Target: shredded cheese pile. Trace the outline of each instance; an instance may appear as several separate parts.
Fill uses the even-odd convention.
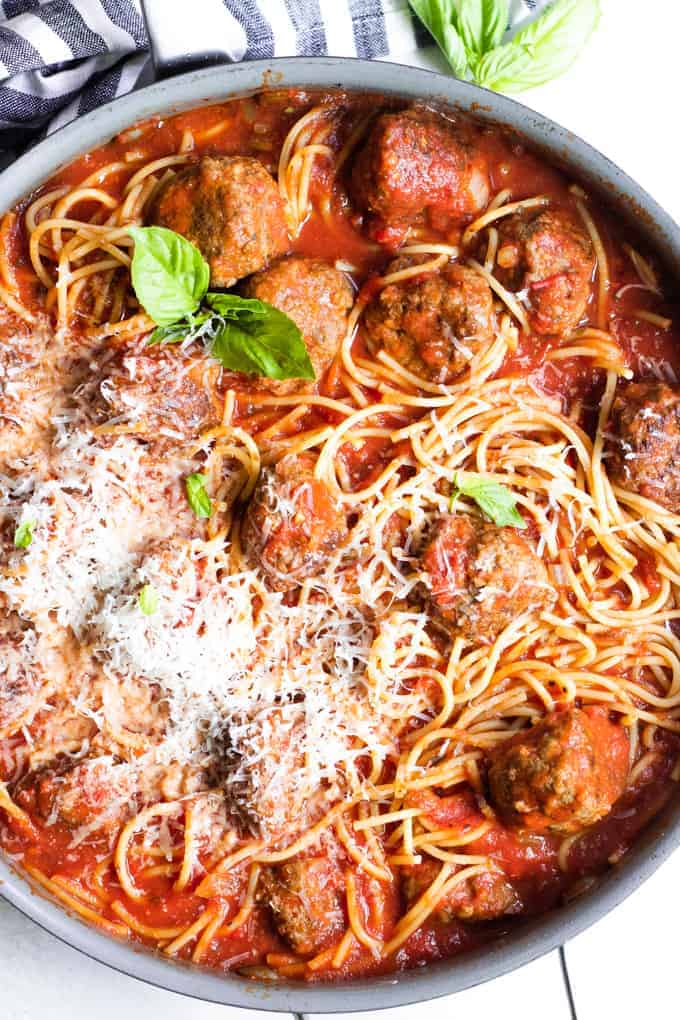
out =
[[[82,672],[79,682],[72,684],[73,661],[65,660],[54,686],[70,693],[73,711],[91,720],[102,731],[138,730],[148,698],[133,693],[144,685],[166,712],[161,732],[149,733],[141,764],[192,765],[218,775],[233,800],[250,815],[262,796],[284,813],[292,795],[301,804],[324,784],[334,797],[347,795],[360,784],[357,762],[368,753],[382,757],[394,747],[389,716],[383,719],[366,673],[376,632],[373,611],[335,577],[309,585],[300,604],[291,607],[280,593],[269,592],[255,569],[231,574],[220,568],[225,549],[216,552],[186,508],[181,479],[198,466],[181,453],[158,453],[128,436],[100,438],[76,416],[60,422],[48,461],[16,464],[22,472],[1,478],[0,493],[6,533],[0,589],[9,609],[29,625],[23,643],[35,650],[38,634],[49,634],[50,644],[65,650],[77,638]],[[272,721],[279,741],[294,732],[294,752],[277,759],[276,775],[265,775],[260,763],[271,754]],[[33,537],[28,548],[12,548],[11,536],[20,524],[31,524]],[[139,593],[148,584],[157,594],[157,610],[146,616],[139,607]],[[106,739],[101,738],[101,758],[110,757]],[[46,657],[37,667],[47,673]],[[17,658],[12,647],[5,656]]]

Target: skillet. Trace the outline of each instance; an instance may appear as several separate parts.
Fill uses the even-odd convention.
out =
[[[598,195],[663,257],[670,272],[680,279],[680,228],[640,186],[588,144],[543,116],[510,99],[443,75],[395,64],[343,58],[288,58],[204,68],[168,78],[117,100],[64,127],[21,157],[0,175],[0,212],[10,208],[73,158],[107,141],[112,135],[151,115],[172,113],[253,92],[268,86],[285,87],[342,88],[444,103],[490,123],[511,129],[549,162],[562,167]],[[675,797],[640,836],[619,865],[606,874],[592,890],[567,905],[526,923],[478,950],[426,968],[336,986],[295,983],[258,984],[237,975],[218,975],[165,959],[98,933],[35,890],[0,857],[0,894],[30,918],[74,948],[118,970],[168,990],[227,1005],[274,1011],[330,1013],[395,1007],[456,992],[492,979],[555,949],[606,914],[647,879],[680,843],[680,794]]]

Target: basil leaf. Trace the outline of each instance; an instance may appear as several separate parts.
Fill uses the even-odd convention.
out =
[[[250,299],[227,293],[208,292],[206,296],[206,303],[221,316],[226,319],[260,318],[265,317],[273,306],[256,299]]]
[[[484,55],[475,67],[475,76],[477,83],[486,88],[496,91],[510,92],[523,90],[526,86],[520,84],[531,63],[531,58],[527,51],[519,47],[515,47],[512,42],[496,48]]]
[[[205,310],[170,325],[157,327],[150,336],[148,344],[183,342],[187,340],[202,340],[216,359],[228,370],[260,375],[275,379],[302,378],[315,379],[314,370],[299,329],[289,317],[268,303],[231,294],[208,292],[204,300],[211,310]]]
[[[230,370],[259,375],[276,380],[295,379],[315,379],[315,372],[299,331],[283,313],[276,312],[263,321],[260,328],[253,329],[251,325],[242,322],[222,321],[210,348],[211,354]]]
[[[569,69],[598,25],[601,13],[599,0],[557,0],[535,20],[517,33],[508,44],[496,48],[485,54],[476,69],[478,83],[490,89],[513,92],[538,86],[559,76]]]
[[[458,0],[458,33],[473,65],[484,53],[500,44],[509,22],[509,0]]]
[[[168,326],[158,326],[152,333],[147,341],[147,345],[162,344],[171,344],[199,339],[202,335],[201,327],[213,318],[213,314],[207,309],[190,315],[179,321]]]
[[[473,77],[480,85],[499,91],[514,92],[540,85],[564,73],[572,64],[598,24],[601,12],[600,0],[556,0],[538,17],[518,32],[508,44],[500,45],[509,21],[509,0],[409,0],[410,7],[429,30],[458,77],[464,77],[469,67]]]
[[[314,379],[315,373],[299,329],[287,315],[269,304],[253,299],[240,298],[234,295],[208,294],[206,300],[218,313],[211,322],[212,330],[204,329],[211,353],[228,370],[260,375],[277,380],[293,378]]]
[[[483,35],[481,51],[483,53],[501,44],[504,35],[508,28],[510,20],[510,0],[482,0],[481,4],[483,23]]]
[[[454,489],[451,496],[450,510],[452,510],[459,495],[463,495],[472,499],[482,511],[489,518],[498,526],[512,526],[522,529],[526,527],[526,523],[517,509],[514,495],[511,491],[499,483],[480,475],[470,473],[462,476],[458,473],[454,477]]]
[[[140,610],[144,615],[149,616],[153,614],[157,611],[159,604],[159,598],[158,593],[154,586],[150,584],[145,584],[141,589],[138,596],[138,605]]]
[[[130,231],[135,243],[132,265],[132,281],[138,298],[157,325],[149,337],[148,345],[176,343],[201,339],[207,344],[212,355],[230,370],[260,375],[279,380],[294,378],[315,379],[315,373],[299,329],[287,315],[265,302],[225,293],[208,292],[209,268],[197,248],[178,234],[165,228],[153,227],[145,228],[133,227]]]
[[[208,288],[210,275],[209,267],[196,247],[178,233],[161,227],[131,227],[130,232],[135,244],[131,268],[132,283],[137,297],[149,316],[160,326],[169,326],[197,310]]]
[[[172,344],[184,341],[190,333],[192,328],[192,324],[186,320],[166,326],[157,326],[151,334],[146,345],[167,344]]]
[[[463,79],[466,75],[468,59],[465,48],[456,28],[457,22],[457,15],[456,0],[409,0],[410,7],[427,28],[442,51],[456,76]]]
[[[188,475],[185,479],[185,487],[188,501],[191,508],[196,516],[201,519],[207,519],[211,517],[213,508],[211,500],[205,487],[207,477],[200,473],[195,473]]]
[[[24,549],[29,547],[33,540],[33,534],[36,522],[32,520],[25,520],[15,528],[14,539],[14,547]]]

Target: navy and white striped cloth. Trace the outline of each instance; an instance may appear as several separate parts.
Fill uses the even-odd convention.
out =
[[[409,11],[407,0],[0,0],[0,149],[6,160],[37,137],[154,78],[151,50],[157,63],[170,65],[189,55],[207,51],[231,61],[290,55],[340,55],[408,61],[419,49],[433,45],[430,37]],[[512,19],[514,24],[547,0],[513,0]]]

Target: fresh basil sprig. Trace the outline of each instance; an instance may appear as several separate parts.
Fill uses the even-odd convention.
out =
[[[34,536],[33,534],[36,521],[31,520],[25,520],[19,524],[15,530],[14,537],[14,544],[15,548],[26,549],[31,545]]]
[[[458,31],[467,54],[478,60],[483,54],[500,45],[509,22],[509,0],[461,0],[457,5],[458,12]]]
[[[207,294],[207,304],[218,314],[210,320],[216,323],[216,332],[211,344],[211,354],[233,370],[256,373],[273,379],[302,378],[314,379],[314,370],[297,325],[279,309],[257,299],[246,299],[230,294]]]
[[[131,268],[132,285],[138,298],[151,318],[160,326],[169,326],[196,311],[209,286],[210,271],[200,252],[192,243],[173,231],[162,227],[131,227],[130,232],[135,244]]]
[[[470,498],[475,502],[485,515],[491,519],[498,527],[511,526],[522,530],[527,526],[525,521],[517,509],[514,495],[511,491],[499,483],[482,475],[471,473],[460,474],[456,473],[453,480],[453,489],[450,502],[450,510],[454,509],[458,497],[462,495]]]
[[[211,517],[213,508],[212,501],[205,487],[208,478],[203,473],[193,473],[185,477],[185,486],[187,499],[192,510],[197,518],[202,519],[207,519]]]
[[[506,92],[517,92],[543,84],[561,75],[573,64],[597,26],[601,15],[600,0],[555,0],[535,19],[516,32],[508,42],[502,43],[509,19],[510,0],[409,0],[410,6],[431,33],[457,77],[468,78],[489,89]]]
[[[149,340],[151,344],[202,340],[214,357],[227,369],[280,380],[292,378],[315,379],[315,373],[300,331],[294,322],[281,311],[268,303],[235,295],[208,291],[210,268],[196,247],[179,234],[161,227],[133,227],[130,231],[135,243],[131,269],[132,281],[138,300],[157,325]]]
[[[468,56],[463,41],[457,30],[458,20],[458,14],[456,0],[409,0],[410,7],[429,31],[446,58],[455,76],[459,78],[465,78],[468,70]]]
[[[153,615],[158,610],[159,604],[159,596],[155,587],[147,582],[141,589],[138,596],[138,605],[141,612],[147,616]]]

